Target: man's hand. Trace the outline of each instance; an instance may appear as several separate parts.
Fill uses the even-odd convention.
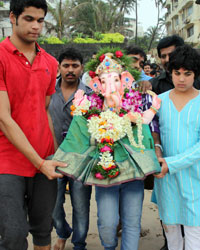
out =
[[[142,94],[145,94],[147,90],[152,90],[152,86],[150,82],[148,81],[141,81],[137,83],[139,87],[138,89],[141,93],[142,91]]]
[[[67,164],[62,162],[50,160],[45,160],[40,169],[41,172],[50,180],[57,178],[62,178],[63,176],[64,175],[55,172],[56,167],[63,167],[63,168],[67,166]]]
[[[166,162],[164,158],[158,158],[159,163],[161,163],[162,169],[161,167],[161,172],[158,174],[154,174],[154,178],[155,177],[159,179],[162,178],[167,174],[169,170]]]

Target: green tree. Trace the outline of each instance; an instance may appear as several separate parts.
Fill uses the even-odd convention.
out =
[[[157,9],[157,21],[156,26],[152,27],[149,28],[148,32],[151,33],[151,39],[149,44],[148,51],[152,48],[152,45],[155,40],[159,37],[159,31],[163,25],[163,20],[160,16],[161,12],[161,8],[162,9],[164,5],[164,1],[162,0],[155,0],[155,5]]]
[[[122,17],[122,13],[119,12],[119,8],[115,5],[113,5],[112,1],[107,2],[99,0],[89,0],[83,1],[85,0],[80,0],[75,2],[76,5],[73,10],[72,13],[71,23],[72,31],[80,33],[82,33],[87,36],[88,35],[94,37],[96,32],[104,33],[113,32],[119,32],[123,30],[123,26],[120,26],[120,21]]]
[[[124,14],[130,14],[133,9],[135,8],[135,4],[137,0],[112,0],[113,3],[118,7],[120,12]]]
[[[70,27],[71,13],[73,7],[72,4],[71,0],[56,0],[55,4],[50,4],[52,3],[48,2],[48,12],[53,18],[53,20],[54,21],[50,22],[45,21],[46,25],[47,33],[51,33],[53,31],[55,32],[59,39],[62,39],[65,34],[66,34],[66,30]]]

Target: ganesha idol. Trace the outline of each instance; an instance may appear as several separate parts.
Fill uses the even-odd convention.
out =
[[[113,58],[114,54],[108,53],[104,55],[103,61],[96,67],[95,76],[89,84],[90,88],[95,92],[88,96],[81,90],[77,91],[71,108],[73,115],[73,119],[66,137],[54,155],[54,159],[60,161],[67,163],[67,168],[58,168],[57,171],[81,181],[86,185],[111,186],[137,179],[145,179],[149,174],[160,172],[160,167],[155,154],[154,145],[150,130],[149,125],[160,106],[160,100],[153,92],[149,92],[152,96],[152,104],[150,108],[142,113],[142,95],[136,90],[131,88],[134,78],[130,73],[124,70],[118,59]]]

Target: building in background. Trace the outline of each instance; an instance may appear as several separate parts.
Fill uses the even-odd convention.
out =
[[[3,37],[9,36],[10,35],[12,31],[12,27],[9,19],[9,9],[10,1],[8,0],[0,0],[0,40]]]
[[[168,35],[177,34],[179,35],[183,38],[186,43],[189,43],[196,47],[200,46],[200,5],[196,4],[196,0],[166,0],[165,5],[164,7],[168,10],[165,16],[167,33]]]
[[[136,32],[136,19],[134,18],[126,17],[125,20],[125,28],[126,26],[125,36],[130,39],[131,39],[135,38]],[[137,29],[137,36],[139,37],[143,37],[144,35],[143,27],[138,22]]]

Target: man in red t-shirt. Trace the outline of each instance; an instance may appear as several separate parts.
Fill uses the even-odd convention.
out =
[[[26,238],[29,231],[33,236],[34,250],[49,250],[50,246],[52,226],[52,212],[54,208],[57,192],[56,179],[63,176],[55,172],[56,166],[66,166],[66,164],[49,160],[45,160],[48,156],[54,153],[54,141],[52,133],[53,132],[51,120],[47,110],[50,101],[50,97],[54,92],[56,79],[57,63],[55,59],[44,51],[36,42],[42,28],[47,10],[46,0],[10,0],[10,19],[12,26],[12,35],[4,40],[0,45],[0,202],[0,249],[19,250],[26,250],[28,246]]]

